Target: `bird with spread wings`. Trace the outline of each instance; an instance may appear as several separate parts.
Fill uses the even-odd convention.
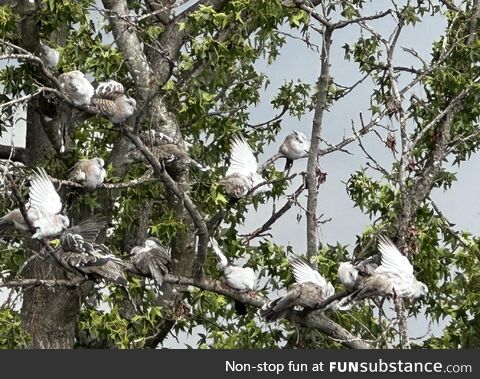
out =
[[[317,305],[322,303],[326,299],[334,294],[335,290],[331,283],[326,280],[319,272],[311,268],[305,260],[299,258],[294,260],[290,263],[293,271],[295,282],[288,290],[286,295],[278,298],[264,305],[260,311],[260,315],[268,322],[276,320],[286,315],[289,311],[300,308],[303,310],[313,310]]]
[[[225,178],[221,182],[225,188],[226,193],[236,199],[245,196],[248,192],[254,188],[253,195],[269,191],[272,187],[261,175],[257,173],[258,167],[258,162],[254,155],[252,150],[246,141],[242,138],[237,137],[233,140],[230,161],[230,165],[227,170]],[[258,186],[263,183],[263,185]]]
[[[52,182],[43,168],[38,168],[31,180],[31,185],[29,193],[29,200],[26,205],[26,212],[30,223],[35,231],[31,238],[38,239],[54,237],[58,235],[69,226],[69,221],[68,217],[62,214],[62,202],[60,196],[56,191]],[[24,218],[20,209],[14,209],[0,219],[0,230],[12,225],[19,231],[30,231],[30,226]]]

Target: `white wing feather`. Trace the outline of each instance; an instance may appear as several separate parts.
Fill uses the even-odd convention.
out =
[[[242,138],[235,138],[232,143],[232,148],[231,152],[230,165],[227,171],[226,176],[237,173],[242,175],[248,177],[257,172],[258,163],[250,147],[246,141]]]
[[[31,188],[29,194],[31,208],[32,207],[37,209],[41,212],[47,215],[54,215],[59,213],[62,209],[62,205],[60,197],[56,191],[53,184],[43,168],[39,168],[38,171],[33,178],[31,182]]]
[[[402,276],[409,275],[413,275],[413,267],[406,256],[403,255],[393,243],[391,240],[384,236],[379,236],[379,248],[381,256],[381,265],[374,271],[379,272],[386,272],[398,274]]]
[[[292,267],[295,280],[299,284],[308,282],[312,282],[320,287],[325,288],[327,287],[327,282],[323,276],[317,271],[312,269],[307,263],[300,259],[296,259],[290,263]]]

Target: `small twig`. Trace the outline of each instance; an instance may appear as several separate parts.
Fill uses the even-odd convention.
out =
[[[253,239],[259,237],[264,233],[270,229],[272,225],[288,211],[297,201],[298,196],[304,191],[305,187],[305,183],[301,183],[303,184],[291,195],[289,197],[288,201],[276,212],[260,227],[251,233],[246,234],[240,236],[244,238],[242,238],[242,242],[248,242]]]

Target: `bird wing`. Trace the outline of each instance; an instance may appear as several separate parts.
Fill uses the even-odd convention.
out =
[[[29,195],[31,207],[35,208],[45,214],[55,215],[61,212],[62,208],[62,203],[60,197],[56,191],[53,184],[43,168],[38,168],[38,170],[31,181],[31,187]]]
[[[246,141],[240,137],[236,137],[232,142],[232,147],[230,161],[230,165],[227,171],[226,176],[237,173],[247,177],[251,175],[257,171],[258,163],[250,147]]]
[[[378,244],[381,256],[381,264],[376,270],[376,272],[386,272],[398,274],[402,276],[407,275],[413,275],[413,267],[406,256],[403,255],[393,243],[390,239],[384,236],[379,236],[379,242]]]
[[[96,239],[100,231],[105,228],[106,224],[106,217],[97,214],[82,220],[76,225],[69,228],[66,232],[73,234],[81,235],[85,241],[90,242],[94,242]]]
[[[226,257],[222,252],[217,242],[214,238],[211,238],[210,241],[211,244],[214,252],[218,258],[222,267],[226,267],[228,265],[228,261]]]
[[[303,259],[296,259],[290,263],[293,270],[293,274],[296,282],[300,284],[302,283],[311,282],[317,285],[322,288],[327,288],[327,282],[323,276],[317,271],[312,269]]]
[[[122,84],[113,80],[109,80],[104,82],[99,83],[95,91],[94,97],[99,98],[114,100],[118,97],[124,94],[124,88]]]
[[[69,175],[69,177],[68,175],[69,180],[77,181],[81,181],[85,180],[85,174],[83,168],[84,163],[85,161],[84,160],[80,160],[68,171]]]
[[[82,236],[78,234],[74,233],[69,230],[73,228],[70,228],[70,229],[63,233],[60,238],[61,244],[63,250],[69,252],[83,252],[84,240]]]

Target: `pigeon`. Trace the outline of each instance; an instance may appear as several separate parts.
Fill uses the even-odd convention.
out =
[[[139,271],[142,274],[153,278],[158,287],[162,286],[164,278],[170,271],[171,257],[171,253],[170,249],[163,247],[159,240],[153,237],[149,237],[145,241],[143,245],[133,247],[131,251],[131,262],[135,269]]]
[[[226,177],[221,182],[225,188],[226,193],[234,198],[238,199],[244,196],[255,187],[266,181],[262,176],[257,173],[258,163],[248,143],[242,138],[237,137],[232,142],[232,148],[230,161],[230,165],[226,173]],[[254,195],[272,190],[271,184],[265,184],[255,189],[252,194]]]
[[[192,165],[198,168],[202,171],[207,171],[210,169],[202,165],[191,158],[188,155],[184,150],[177,145],[172,143],[163,144],[156,146],[151,149],[152,153],[156,156],[159,161],[173,162],[174,161],[182,161]]]
[[[428,289],[426,285],[415,278],[413,271],[413,267],[406,256],[400,252],[390,239],[384,236],[379,236],[379,247],[381,259],[381,263],[372,274],[368,276],[360,283],[359,288],[343,299],[339,303],[339,309],[349,309],[352,303],[361,301],[366,298],[378,296],[387,296],[411,299],[422,297],[428,294]]]
[[[211,238],[211,244],[214,252],[218,259],[217,268],[222,272],[224,281],[229,287],[240,292],[247,292],[253,295],[257,279],[255,273],[252,268],[248,267],[235,266],[230,264],[229,263],[226,257],[222,252],[218,245],[217,241],[213,238]],[[240,315],[244,315],[247,313],[246,304],[235,300],[235,310]]]
[[[139,133],[139,137],[157,159],[166,163],[177,161],[181,161],[196,167],[202,171],[208,171],[210,168],[201,164],[190,158],[185,150],[172,138],[161,132],[152,129],[147,131],[143,131]],[[127,154],[127,159],[131,161],[144,161],[144,158],[140,151],[133,144],[129,144],[129,151]]]
[[[318,305],[334,294],[335,290],[331,283],[326,280],[318,271],[314,270],[303,259],[297,259],[291,262],[295,283],[288,290],[286,295],[265,304],[260,311],[260,315],[268,322],[274,321],[286,315],[291,309],[300,308],[304,310],[313,310]]]
[[[60,57],[60,53],[56,50],[40,42],[40,57],[46,67],[50,70],[52,70],[58,65]]]
[[[124,268],[123,261],[114,255],[106,245],[89,241],[81,235],[83,233],[75,233],[71,231],[67,231],[60,237],[60,246],[61,250],[58,256],[65,264],[88,276],[98,279],[103,279],[113,282],[122,286],[127,286],[128,282],[124,274]]]
[[[88,189],[92,190],[97,188],[103,183],[106,176],[106,171],[104,168],[104,159],[96,157],[91,159],[84,159],[79,161],[75,165],[70,171],[69,181],[70,180],[77,182],[81,184]]]
[[[134,114],[136,107],[136,100],[125,95],[124,88],[122,84],[113,80],[108,81],[99,83],[91,100],[91,104],[94,109],[104,117],[108,119],[115,124],[119,124],[124,122],[128,118]]]
[[[302,158],[307,157],[310,149],[310,143],[307,138],[302,132],[294,131],[287,136],[282,144],[279,149],[279,153],[286,158],[285,170],[289,170],[294,162],[292,161]]]
[[[59,234],[69,226],[69,218],[61,213],[62,209],[62,202],[51,181],[43,168],[39,168],[31,180],[31,186],[29,194],[29,201],[26,205],[26,211],[30,222],[35,231],[31,238],[38,239],[53,237]],[[0,230],[9,225],[13,225],[17,230],[24,231],[29,231],[30,229],[27,223],[24,219],[20,209],[15,209],[0,219]]]
[[[217,268],[222,271],[225,282],[228,286],[240,292],[249,292],[254,290],[256,283],[256,276],[252,268],[248,267],[244,267],[236,266],[229,264],[227,258],[222,252],[216,240],[211,237],[211,244],[214,252],[218,259]]]
[[[95,91],[92,85],[81,71],[75,70],[60,75],[59,80],[62,89],[66,94],[72,101],[76,106],[84,106],[90,104],[93,95]]]

